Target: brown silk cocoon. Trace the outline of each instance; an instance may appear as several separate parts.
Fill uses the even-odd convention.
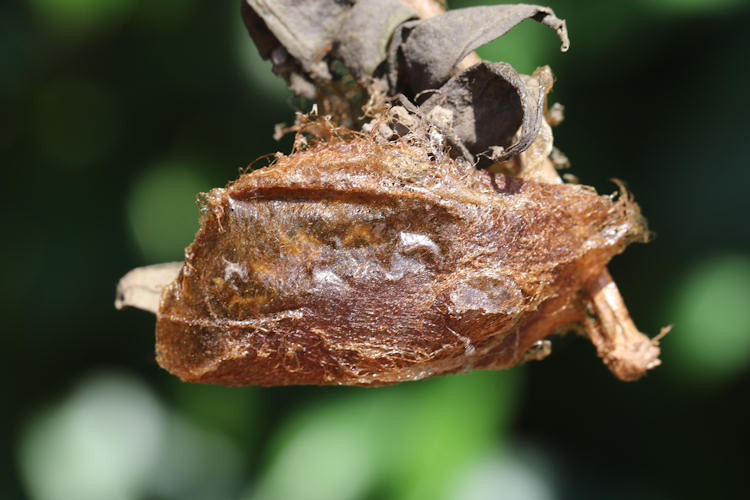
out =
[[[447,158],[431,159],[422,146],[357,138],[347,141],[332,141],[281,158],[272,166],[246,174],[223,189],[215,189],[203,196],[201,227],[177,279],[162,294],[157,325],[157,360],[161,366],[187,381],[239,385],[326,384],[383,385],[459,371],[507,368],[520,363],[535,344],[562,326],[585,321],[590,298],[585,292],[613,256],[646,232],[637,206],[627,197],[598,196],[592,188],[574,184],[550,184],[476,170],[472,165]]]

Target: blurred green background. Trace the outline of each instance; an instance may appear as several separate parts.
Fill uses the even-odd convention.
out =
[[[551,357],[510,371],[450,376],[388,388],[229,388],[183,384],[157,367],[153,359],[153,316],[137,310],[114,311],[115,282],[130,268],[180,258],[198,226],[195,193],[224,184],[259,155],[290,148],[271,139],[273,124],[291,120],[295,104],[282,83],[259,58],[240,20],[238,0],[7,0],[0,4],[0,150],[2,154],[3,279],[2,288],[4,409],[1,413],[0,497],[4,499],[435,499],[738,498],[746,496],[750,411],[750,139],[748,3],[738,0],[636,0],[628,2],[549,1],[571,30],[572,50],[560,55],[554,34],[530,21],[479,52],[485,58],[512,62],[523,73],[549,62],[558,78],[552,98],[565,104],[567,119],[556,131],[556,144],[570,157],[576,176],[603,192],[615,191],[612,176],[627,181],[658,237],[652,244],[634,246],[612,262],[612,271],[640,328],[653,334],[670,322],[675,329],[663,342],[663,365],[638,383],[619,383],[602,365],[588,341],[571,335],[554,339]]]

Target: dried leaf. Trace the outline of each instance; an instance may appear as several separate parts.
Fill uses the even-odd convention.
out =
[[[543,120],[544,93],[539,96],[528,95],[525,84],[513,67],[506,63],[495,63],[483,62],[464,71],[452,78],[419,107],[427,115],[439,108],[450,114],[450,122],[446,135],[453,140],[459,151],[467,150],[473,157],[465,158],[472,162],[477,155],[486,153],[485,163],[503,161],[516,155],[528,148],[538,134],[540,125]],[[493,156],[490,152],[493,147],[498,150]]]
[[[358,0],[344,18],[336,36],[337,49],[336,54],[355,78],[362,81],[376,75],[376,70],[386,59],[388,43],[397,27],[406,21],[417,17],[416,13],[400,0]]]
[[[569,41],[565,21],[558,18],[550,8],[533,5],[516,4],[510,5],[482,6],[453,10],[425,20],[410,23],[403,29],[408,33],[400,36],[405,71],[410,89],[413,95],[427,89],[437,89],[446,81],[457,64],[475,49],[500,37],[525,19],[534,19],[556,31],[562,42],[561,50],[568,51]]]
[[[427,113],[439,106],[450,114],[452,126],[438,126],[454,147],[454,152],[473,162],[477,157],[481,165],[508,159],[522,152],[532,143],[538,132],[544,103],[543,93],[535,98],[528,94],[525,83],[508,63],[483,63],[460,73],[446,83],[457,64],[476,48],[503,35],[523,20],[531,18],[555,30],[562,41],[562,49],[567,50],[569,43],[565,23],[549,8],[525,4],[476,7],[451,11],[423,20],[412,20],[416,13],[400,0],[360,0],[352,4],[331,0],[281,1],[247,0],[243,5],[246,24],[262,55],[274,61],[274,71],[284,77],[293,91],[308,98],[316,98],[322,81],[331,80],[333,61],[339,61],[354,78],[369,90],[393,96],[402,93],[411,99],[426,88],[438,90],[423,106]],[[347,123],[353,125],[352,112],[339,112]],[[324,105],[325,109],[347,107],[340,104]],[[520,127],[522,133],[513,139]]]
[[[273,34],[280,44],[301,66],[310,78],[330,78],[330,73],[324,58],[331,47],[343,18],[351,7],[351,3],[334,0],[245,0],[245,2],[263,22],[267,30]],[[262,29],[257,22],[248,26],[252,35]],[[266,42],[265,50],[260,53],[265,57],[271,56],[270,42]]]

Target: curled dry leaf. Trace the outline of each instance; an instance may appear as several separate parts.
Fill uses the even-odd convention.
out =
[[[561,51],[567,51],[570,45],[565,21],[557,18],[551,9],[534,5],[517,4],[511,5],[480,6],[455,10],[423,20],[405,23],[401,28],[392,47],[400,56],[390,58],[390,71],[405,73],[405,83],[414,95],[426,89],[438,89],[449,77],[459,62],[476,49],[502,36],[526,19],[534,19],[554,30],[561,39]],[[390,78],[397,81],[400,76]]]
[[[450,115],[451,127],[439,127],[452,146],[452,153],[484,167],[493,161],[504,161],[524,151],[533,141],[539,130],[545,94],[533,96],[522,78],[510,64],[481,62],[476,66],[462,69],[454,75],[457,65],[477,48],[505,34],[525,19],[533,19],[555,31],[559,36],[563,52],[570,46],[566,26],[548,7],[523,4],[472,7],[441,13],[427,8],[430,19],[418,19],[429,2],[405,2],[398,0],[359,0],[353,3],[336,0],[245,0],[242,5],[245,23],[262,56],[273,61],[273,71],[284,77],[292,91],[304,97],[317,100],[326,113],[331,112],[342,122],[353,127],[356,113],[351,110],[351,98],[341,102],[340,94],[352,94],[352,87],[336,76],[335,64],[339,63],[375,102],[379,96],[397,96],[416,101],[423,92],[432,90],[433,94],[423,105],[413,107],[413,112],[427,116],[437,107]],[[332,96],[322,90],[336,88]],[[517,138],[513,135],[520,126],[521,132]]]

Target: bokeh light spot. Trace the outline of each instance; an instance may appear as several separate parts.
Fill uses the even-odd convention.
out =
[[[236,498],[236,491],[241,483],[243,459],[239,448],[224,435],[198,428],[176,414],[169,419],[165,428],[164,445],[158,464],[152,471],[151,484],[147,487],[153,494],[149,496],[142,496],[139,498],[157,498],[167,500],[208,500]]]
[[[210,184],[189,162],[169,161],[152,167],[142,175],[131,189],[127,207],[127,213],[133,236],[146,261],[153,262],[172,260],[182,260],[185,248],[192,240],[199,226],[199,211],[196,205],[196,194],[209,190]]]
[[[134,4],[136,0],[30,0],[32,5],[40,15],[63,30],[73,32],[79,30],[92,30],[106,26],[127,14]]]
[[[33,423],[22,438],[20,450],[20,468],[31,497],[38,500],[73,498],[78,500],[119,499],[139,498],[138,491],[149,477],[158,457],[164,422],[160,405],[147,388],[131,378],[117,375],[104,375],[92,379],[81,385],[68,400]]]
[[[285,444],[256,492],[248,497],[254,500],[278,500],[291,499],[322,500],[344,500],[360,498],[370,482],[374,469],[373,457],[374,437],[361,426],[361,415],[351,406],[329,414],[328,418],[309,420],[295,432]]]
[[[457,500],[480,500],[494,498],[501,498],[505,500],[552,500],[556,497],[549,464],[528,453],[518,453],[526,450],[512,449],[505,453],[497,451],[467,468],[453,487],[449,498]]]
[[[60,404],[44,412],[30,424],[21,437],[18,456],[20,468],[29,498],[36,500],[74,499],[79,500],[134,500],[148,498],[159,498],[165,500],[209,500],[235,497],[241,481],[243,460],[239,449],[222,433],[205,431],[165,408],[146,385],[130,375],[104,372],[96,374],[85,380]]]
[[[453,375],[402,385],[350,394],[336,403],[302,412],[281,429],[276,453],[258,484],[251,487],[245,499],[268,500],[287,498],[338,499],[362,498],[367,491],[387,491],[385,498],[400,500],[423,498],[447,499],[447,487],[454,483],[457,475],[498,443],[511,415],[517,389],[517,377],[507,372],[476,372],[469,375]]]
[[[719,380],[729,378],[747,367],[750,362],[750,256],[725,256],[710,259],[694,267],[685,279],[677,294],[673,318],[675,325],[674,331],[664,342],[664,358],[666,367],[670,365],[669,358],[672,352],[680,358],[673,364],[692,378],[703,380]]]

